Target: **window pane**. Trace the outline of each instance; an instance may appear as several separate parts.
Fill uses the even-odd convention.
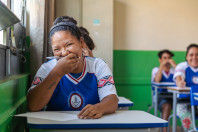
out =
[[[6,76],[6,64],[5,61],[6,63],[5,57],[6,53],[5,49],[1,49],[0,47],[0,65],[1,63],[0,70],[0,79],[1,79]]]
[[[22,18],[23,13],[22,15],[23,11],[22,13],[23,10],[23,1],[25,0],[12,0],[12,2],[13,6],[14,6],[12,10],[17,17],[21,20]]]
[[[4,30],[0,31],[0,44],[3,44],[3,31]]]
[[[6,5],[7,5],[7,0],[0,0]]]

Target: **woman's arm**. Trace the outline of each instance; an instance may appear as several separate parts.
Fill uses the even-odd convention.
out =
[[[112,94],[110,95],[109,95],[103,98],[100,103],[98,103],[94,105],[90,105],[90,104],[85,106],[80,112],[78,115],[79,118],[83,119],[87,119],[91,118],[92,119],[96,119],[101,117],[106,114],[110,114],[115,112],[117,110],[118,106],[118,99],[116,95]]]
[[[68,56],[64,57],[58,61],[56,65],[42,82],[30,90],[27,95],[28,107],[30,111],[38,111],[42,109],[48,103],[51,98],[56,87],[63,75],[64,75],[70,72],[75,69],[79,61],[79,59],[78,58],[74,58],[76,55],[69,54]]]
[[[30,111],[38,111],[42,109],[49,101],[56,87],[62,76],[57,74],[55,70],[53,69],[49,74],[40,84],[36,86],[28,92],[27,96],[28,106],[28,107]]]
[[[186,82],[185,82],[183,77],[181,76],[177,76],[176,79],[176,84],[178,87],[182,87],[181,88],[186,86]]]

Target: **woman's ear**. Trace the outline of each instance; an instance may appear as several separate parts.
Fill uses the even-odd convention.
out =
[[[85,46],[84,38],[82,36],[80,39],[80,43],[83,49]]]

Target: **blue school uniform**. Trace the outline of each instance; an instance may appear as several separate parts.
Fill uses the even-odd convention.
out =
[[[72,74],[70,73],[63,76],[55,89],[53,94],[47,106],[46,110],[55,111],[67,110],[70,111],[76,110],[80,110],[88,104],[94,104],[98,103],[105,97],[111,94],[113,94],[117,95],[111,71],[105,62],[99,58],[85,57],[84,60],[84,68],[82,73],[78,74]],[[38,71],[32,84],[31,90],[33,88],[41,82],[49,73],[54,67],[56,65],[57,61],[58,60],[54,59],[52,60],[51,60],[46,63],[44,63]]]

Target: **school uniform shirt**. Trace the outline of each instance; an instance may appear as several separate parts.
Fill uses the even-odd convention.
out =
[[[174,68],[170,68],[169,72],[167,74],[163,69],[162,72],[162,77],[160,81],[161,82],[173,82]],[[155,67],[152,69],[152,73],[151,82],[156,82],[154,80],[159,69],[159,67]],[[165,92],[168,90],[166,89],[158,89],[159,92],[163,92],[161,91]],[[151,89],[154,90],[154,88]]]
[[[160,82],[173,82],[174,68],[170,68],[170,69],[169,73],[166,73],[163,69],[162,72],[162,77]],[[159,67],[156,67],[152,69],[152,76],[151,81],[154,82],[154,78],[155,78],[157,73],[159,69]]]
[[[174,80],[175,80],[177,76],[182,76],[184,79],[186,83],[186,86],[189,87],[193,86],[198,84],[198,68],[194,68],[187,64],[189,63],[186,62],[183,62],[179,63],[176,67],[174,77],[173,76]],[[189,97],[189,95],[183,95],[181,93],[179,97]]]
[[[82,73],[76,78],[75,79],[74,74],[67,74],[63,76],[55,89],[53,94],[47,106],[46,110],[54,111],[63,110],[80,110],[88,104],[94,104],[98,103],[105,97],[111,94],[115,94],[117,97],[116,89],[115,87],[113,78],[110,69],[106,63],[102,60],[98,58],[88,57],[84,57],[84,68]],[[57,63],[57,59],[52,59],[41,66],[36,75],[30,89],[34,88],[37,85],[44,80]]]

